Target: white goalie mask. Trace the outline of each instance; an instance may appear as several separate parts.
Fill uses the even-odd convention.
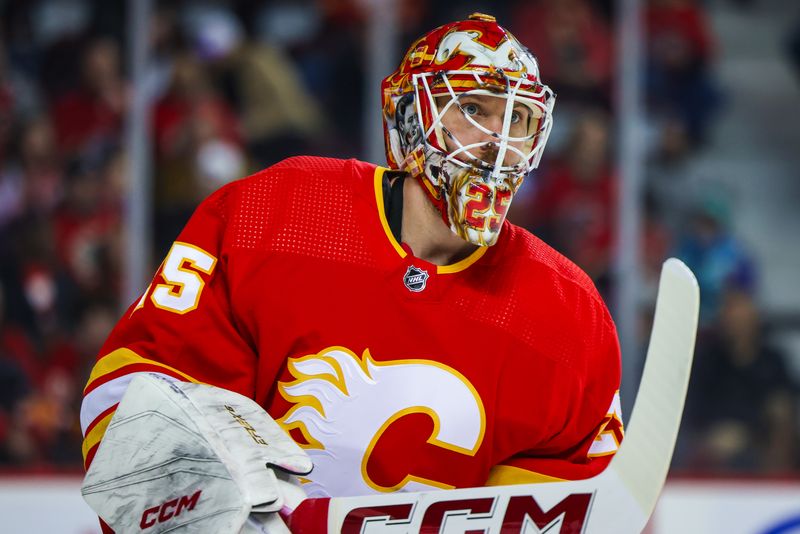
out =
[[[408,172],[419,179],[451,230],[472,244],[487,246],[495,243],[514,195],[528,173],[538,165],[552,125],[553,92],[540,82],[537,61],[515,38],[486,15],[474,14],[469,19],[437,28],[413,44],[397,71],[382,83],[387,156],[390,167]]]

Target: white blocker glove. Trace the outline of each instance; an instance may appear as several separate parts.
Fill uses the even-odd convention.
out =
[[[92,509],[118,534],[133,532],[182,534],[187,533],[288,533],[277,511],[291,511],[305,496],[303,490],[288,481],[292,475],[307,475],[313,467],[310,458],[255,401],[231,391],[205,385],[171,381],[159,375],[143,373],[132,380],[107,429],[83,483],[82,494]]]

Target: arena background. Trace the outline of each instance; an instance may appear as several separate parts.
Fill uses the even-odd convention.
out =
[[[383,162],[378,81],[395,67],[410,41],[436,25],[480,11],[493,14],[540,58],[543,78],[557,93],[555,125],[541,168],[529,177],[509,216],[569,256],[591,274],[608,301],[620,331],[624,357],[623,405],[630,412],[647,337],[659,264],[666,256],[679,256],[697,272],[702,291],[701,329],[685,416],[668,484],[650,528],[653,533],[800,533],[800,219],[800,2],[793,0],[563,0],[469,1],[399,0],[197,1],[0,0],[0,510],[3,532],[98,533],[96,522],[78,494],[82,465],[78,413],[82,388],[100,345],[121,312],[141,291],[196,203],[219,186],[294,154],[315,154]]]

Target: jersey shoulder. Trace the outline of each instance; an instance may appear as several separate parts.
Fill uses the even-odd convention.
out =
[[[346,160],[333,158],[310,156],[294,156],[283,160],[231,184],[238,191],[242,201],[252,200],[253,196],[262,196],[275,199],[276,195],[291,193],[312,195],[318,198],[330,196],[333,192],[327,189],[333,185],[350,190],[359,190],[365,182],[373,180],[376,166],[368,163],[353,159]]]
[[[338,256],[356,258],[364,256],[365,251],[359,223],[375,205],[374,180],[377,166],[352,159],[348,160],[306,156],[289,158],[229,185],[218,192],[216,202],[220,204],[226,220],[226,245],[232,250],[258,250],[266,252],[286,252],[334,259]]]
[[[528,318],[519,324],[519,334],[534,347],[545,347],[550,358],[561,362],[574,370],[584,373],[599,365],[618,365],[617,361],[606,361],[606,357],[618,358],[618,345],[615,325],[603,300],[590,277],[577,265],[525,229],[510,224],[503,230],[508,232],[504,250],[497,251],[504,256],[502,261],[510,265],[508,274],[513,288],[513,297],[521,316]]]
[[[540,281],[543,277],[557,291],[567,294],[575,292],[581,293],[605,309],[605,306],[593,282],[586,272],[562,254],[524,228],[509,223],[505,230],[508,234],[507,245],[508,249],[503,252],[514,259],[522,270],[536,274]],[[536,284],[537,288],[542,284]],[[569,286],[572,290],[568,291]]]

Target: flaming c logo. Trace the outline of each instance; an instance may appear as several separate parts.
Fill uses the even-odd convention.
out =
[[[342,347],[331,347],[313,355],[290,359],[288,367],[296,381],[279,384],[279,393],[294,405],[279,421],[286,429],[299,429],[307,442],[306,450],[314,464],[311,480],[304,488],[310,496],[336,495],[340,496],[404,490],[417,491],[451,486],[408,474],[402,482],[392,487],[383,487],[371,480],[366,468],[369,457],[379,438],[394,421],[407,414],[422,413],[429,415],[434,423],[434,430],[428,440],[429,444],[463,454],[474,455],[482,443],[485,431],[485,411],[477,392],[467,379],[454,369],[430,360],[396,360],[385,362],[376,362],[367,349],[361,357]],[[361,481],[341,476],[342,472],[361,472]]]

